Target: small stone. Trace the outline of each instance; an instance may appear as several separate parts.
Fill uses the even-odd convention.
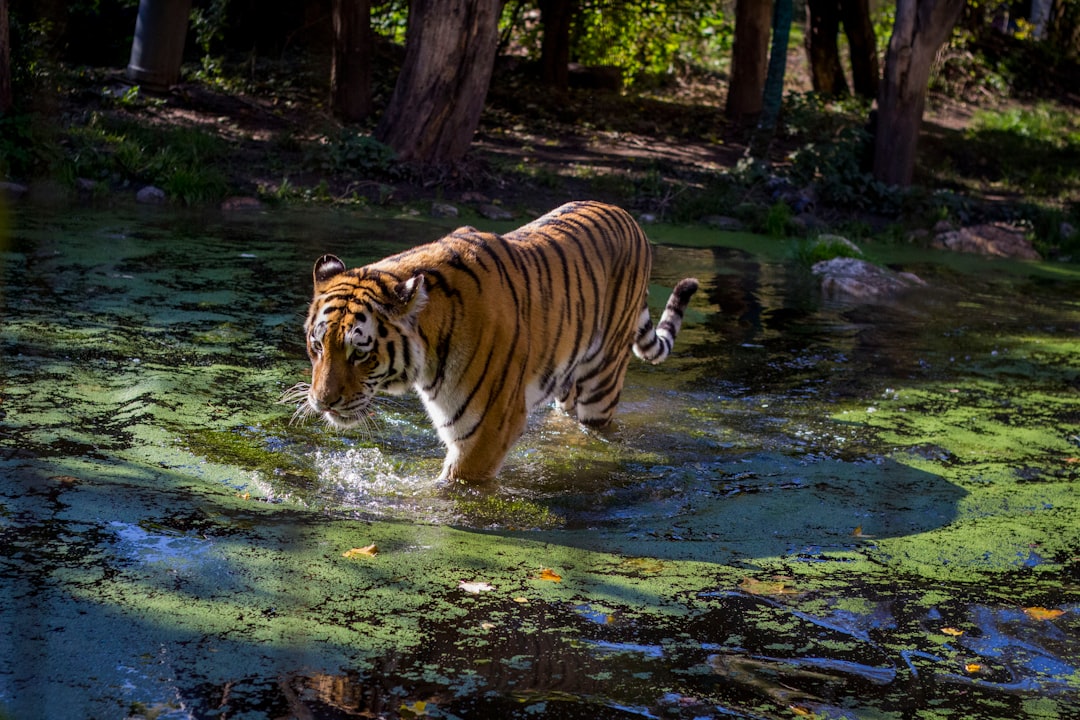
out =
[[[745,229],[744,224],[736,218],[718,215],[710,215],[702,218],[701,222],[717,229],[725,231],[741,231]]]
[[[3,196],[9,200],[17,200],[23,197],[28,191],[27,186],[14,182],[0,181],[0,196]]]
[[[446,203],[433,202],[431,207],[430,216],[436,218],[455,218],[459,216],[459,212],[456,206]]]
[[[152,185],[148,185],[140,189],[136,194],[136,202],[143,204],[149,204],[153,205],[164,204],[167,199],[165,192],[161,189]]]
[[[504,208],[493,204],[480,204],[477,209],[480,215],[491,220],[509,220],[514,218],[513,214]]]
[[[240,211],[250,211],[263,210],[264,204],[256,198],[243,196],[233,196],[225,199],[220,205],[220,209],[227,212]]]

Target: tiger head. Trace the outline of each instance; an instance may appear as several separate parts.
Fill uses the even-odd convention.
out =
[[[334,427],[347,428],[366,418],[376,392],[401,393],[411,387],[423,357],[423,346],[417,332],[417,318],[427,301],[424,274],[417,274],[403,281],[373,268],[346,269],[342,261],[333,255],[324,255],[314,265],[314,295],[305,324],[306,346],[312,365],[312,379],[298,414],[319,414]]]

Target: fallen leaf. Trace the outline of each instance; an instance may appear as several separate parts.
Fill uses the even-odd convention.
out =
[[[528,604],[529,602],[528,598],[520,596],[518,597],[513,598],[514,603],[524,604]]]
[[[380,551],[375,543],[361,548],[352,548],[341,555],[346,558],[369,557],[373,557]]]
[[[798,591],[792,587],[788,587],[785,579],[778,579],[770,581],[764,581],[749,577],[745,577],[739,583],[739,588],[745,592],[756,595],[777,595],[798,594]]]
[[[495,628],[497,626],[493,623],[489,622],[484,622],[482,623],[481,624],[481,628],[485,630],[490,630]]]
[[[562,578],[559,574],[548,568],[543,568],[538,578],[539,579],[544,581],[557,582],[561,582]]]
[[[804,717],[809,717],[814,715],[813,711],[807,708],[801,706],[795,705],[789,705],[789,709],[791,710],[794,715]]]
[[[865,534],[862,531],[862,525],[856,527],[852,534],[853,537],[862,538],[873,538],[875,535]]]
[[[424,701],[417,701],[409,705],[403,703],[399,709],[408,715],[415,716],[422,716],[426,714],[427,703]]]
[[[459,588],[471,594],[479,594],[482,592],[487,592],[495,590],[493,586],[486,582],[475,582],[461,581],[459,584]]]
[[[982,665],[978,663],[973,662],[965,664],[965,668],[966,672],[971,673],[976,673],[982,670]]]
[[[1039,606],[1022,608],[1026,615],[1033,620],[1040,621],[1054,619],[1064,614],[1065,610],[1040,607]]]
[[[944,634],[952,636],[960,636],[964,634],[963,630],[951,627],[942,627],[940,631]]]

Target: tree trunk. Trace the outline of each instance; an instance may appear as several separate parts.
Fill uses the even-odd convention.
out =
[[[735,38],[733,43],[731,73],[725,111],[727,117],[739,125],[752,124],[761,114],[766,73],[772,12],[772,0],[738,0],[736,6]]]
[[[840,5],[838,0],[807,0],[807,20],[806,47],[809,60],[813,90],[827,96],[847,95],[849,91],[841,62],[837,39],[840,25]]]
[[[852,73],[853,87],[856,94],[869,100],[877,99],[879,88],[880,70],[877,56],[875,35],[869,9],[869,0],[840,0],[841,17],[849,44]]]
[[[793,16],[793,0],[776,0],[774,7],[772,38],[771,49],[763,95],[763,113],[762,126],[771,133],[775,126],[782,102],[784,78],[785,78],[787,53]]]
[[[372,79],[373,35],[370,24],[371,0],[332,0],[333,50],[331,70],[331,107],[333,112],[347,123],[362,120],[372,113]]]
[[[9,30],[8,0],[0,0],[0,116],[6,114],[13,105],[13,95],[11,81]]]
[[[491,77],[498,41],[498,22],[502,0],[413,0],[410,8],[405,57],[392,97],[375,133],[376,138],[393,148],[401,160],[425,164],[438,164],[460,160],[466,153],[478,124]]]
[[[543,27],[541,54],[542,82],[555,90],[565,91],[568,87],[568,70],[570,55],[570,31],[572,22],[577,10],[577,0],[539,0],[541,23]]]
[[[874,175],[876,179],[890,185],[909,186],[913,178],[918,136],[924,109],[926,91],[933,61],[939,48],[948,38],[963,8],[965,0],[898,0],[894,26],[887,53],[884,78],[881,86],[874,158]]]

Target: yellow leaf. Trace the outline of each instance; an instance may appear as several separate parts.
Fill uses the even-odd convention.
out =
[[[814,715],[813,711],[801,706],[794,705],[790,705],[789,708],[794,715],[804,717],[809,717]]]
[[[539,579],[544,581],[557,582],[561,582],[562,577],[554,571],[548,568],[543,568],[538,578]]]
[[[346,558],[368,557],[372,557],[378,554],[379,550],[376,544],[372,544],[361,548],[352,548],[341,555]]]
[[[518,597],[513,598],[514,603],[524,604],[528,604],[529,602],[528,598],[521,596]]]
[[[976,662],[973,662],[965,664],[965,670],[969,673],[976,673],[982,670],[982,665]]]
[[[426,709],[427,703],[424,701],[417,701],[409,705],[404,703],[400,706],[400,710],[409,715],[414,716],[422,716],[426,714]]]
[[[745,592],[757,595],[774,595],[797,594],[798,592],[794,587],[788,587],[784,579],[777,579],[770,581],[764,581],[749,577],[745,577],[739,583],[739,588]]]
[[[951,627],[943,627],[940,631],[944,634],[952,636],[960,636],[964,634],[963,630]]]
[[[1033,620],[1040,621],[1054,619],[1064,614],[1065,610],[1040,607],[1032,607],[1022,608],[1026,615]]]
[[[856,527],[852,534],[853,537],[862,538],[872,538],[875,536],[868,534],[864,534],[862,531],[862,525]]]

